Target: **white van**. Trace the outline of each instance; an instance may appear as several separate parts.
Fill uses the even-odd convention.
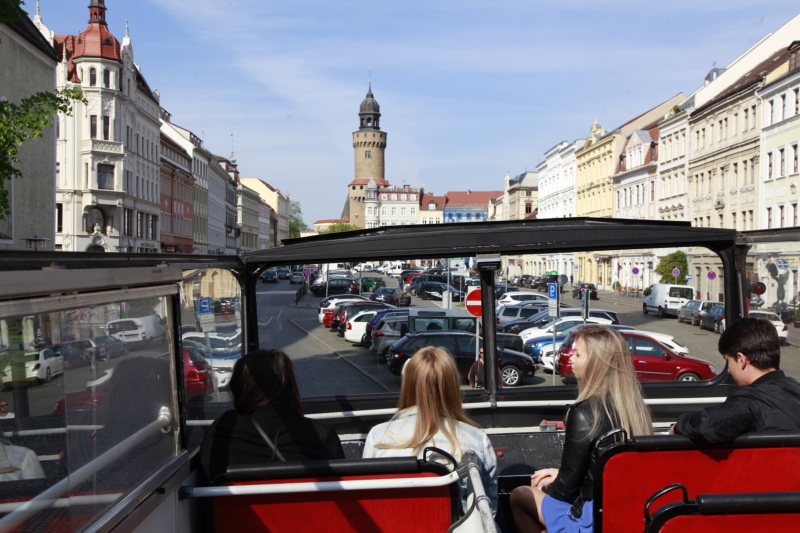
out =
[[[678,316],[680,308],[690,301],[696,299],[695,294],[695,289],[691,286],[667,284],[654,284],[644,290],[643,314],[647,315],[651,311],[658,313],[659,318],[663,318],[668,315]]]
[[[130,346],[146,346],[165,341],[165,329],[160,318],[157,314],[144,317],[120,319],[108,322],[106,328],[107,334],[112,336],[127,343],[131,343]]]

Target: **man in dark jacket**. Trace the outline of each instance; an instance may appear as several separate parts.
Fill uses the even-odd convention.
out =
[[[784,374],[780,369],[780,342],[774,326],[766,320],[751,318],[742,318],[735,322],[722,333],[717,347],[725,359],[730,373],[739,386],[722,404],[705,408],[699,412],[681,415],[669,433],[685,435],[698,443],[717,443],[729,441],[747,432],[800,432],[800,383]]]

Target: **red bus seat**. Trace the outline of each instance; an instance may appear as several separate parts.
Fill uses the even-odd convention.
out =
[[[406,533],[411,532],[445,532],[460,516],[460,500],[457,476],[454,481],[446,485],[434,487],[413,487],[361,490],[299,492],[270,494],[218,496],[211,497],[214,531],[290,533],[309,531],[315,533],[364,532]],[[213,481],[229,486],[288,484],[311,482],[331,482],[365,480],[382,480],[437,477],[451,474],[451,469],[434,462],[419,461],[414,457],[372,459],[352,459],[295,463],[273,463],[266,465],[230,468],[223,477]]]
[[[644,505],[652,495],[671,484],[679,483],[685,486],[690,497],[697,494],[800,491],[800,469],[795,468],[800,451],[800,434],[758,434],[754,433],[740,437],[730,444],[698,445],[683,436],[664,435],[637,437],[626,443],[610,447],[599,457],[594,478],[594,523],[596,532],[644,531]],[[656,510],[679,497],[672,491],[652,503]]]
[[[729,533],[733,531],[789,531],[796,530],[800,513],[800,492],[774,492],[772,493],[743,493],[701,494],[694,500],[687,497],[686,493],[681,501],[668,503],[645,519],[649,522],[644,533]]]

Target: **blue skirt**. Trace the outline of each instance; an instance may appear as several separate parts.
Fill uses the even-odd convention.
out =
[[[570,511],[572,505],[568,503],[557,500],[546,494],[542,503],[542,513],[548,533],[593,533],[593,501],[586,501],[583,506],[582,516],[579,518],[574,517]]]

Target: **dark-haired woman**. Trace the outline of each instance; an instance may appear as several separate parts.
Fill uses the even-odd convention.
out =
[[[286,354],[277,350],[261,350],[245,355],[235,363],[230,383],[230,388],[235,409],[226,412],[212,424],[201,445],[201,463],[210,480],[225,472],[229,465],[259,464],[276,461],[302,461],[345,458],[341,443],[335,432],[327,426],[304,416],[292,363]]]

